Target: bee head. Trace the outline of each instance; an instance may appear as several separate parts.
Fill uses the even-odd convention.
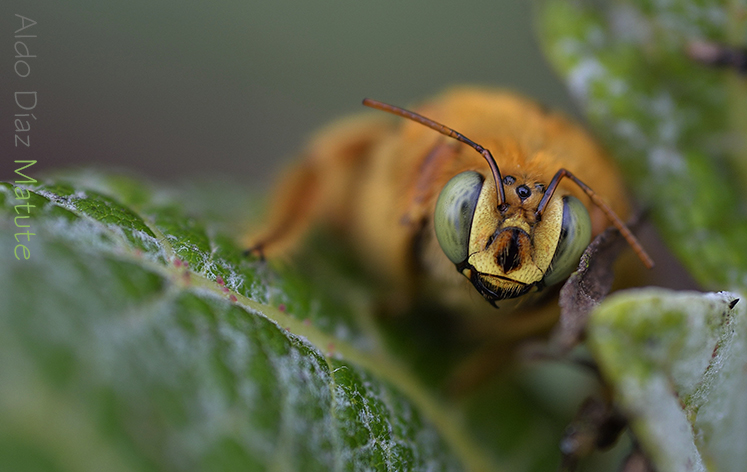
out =
[[[559,181],[565,177],[577,184],[605,214],[626,239],[647,267],[653,267],[653,262],[626,226],[605,202],[585,184],[566,169],[560,169],[548,184],[518,179],[510,175],[503,177],[490,151],[449,127],[413,112],[375,100],[365,99],[362,104],[412,120],[471,147],[483,156],[491,171],[492,179],[487,179],[477,171],[465,171],[454,176],[441,191],[436,206],[434,222],[437,239],[446,256],[455,264],[458,271],[468,278],[483,297],[495,305],[496,301],[518,297],[534,290],[541,290],[566,278],[576,266],[591,237],[591,221],[586,207],[575,197],[557,192]]]
[[[502,206],[497,204],[499,196],[498,186],[477,171],[467,171],[454,176],[440,193],[435,212],[435,231],[441,248],[460,273],[469,279],[481,295],[491,302],[517,297],[555,284],[566,278],[576,266],[583,251],[589,243],[591,234],[591,222],[587,211],[583,204],[573,196],[556,194],[547,203],[541,219],[536,211],[546,189],[543,183],[517,179],[509,174],[501,182],[505,187],[505,200]]]

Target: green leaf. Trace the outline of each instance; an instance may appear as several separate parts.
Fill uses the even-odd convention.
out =
[[[658,471],[742,471],[747,463],[747,450],[744,439],[747,435],[747,406],[745,402],[747,379],[744,369],[747,361],[747,308],[737,295],[728,293],[708,294],[669,291],[661,289],[630,290],[610,297],[596,310],[589,324],[589,344],[605,376],[613,387],[638,439]]]
[[[565,80],[571,93],[584,110],[591,124],[620,164],[638,198],[650,212],[666,242],[700,283],[709,288],[744,288],[747,283],[747,252],[743,249],[747,236],[747,217],[742,204],[747,183],[747,153],[743,137],[747,134],[747,82],[733,72],[713,69],[697,63],[686,55],[687,45],[694,40],[744,45],[747,20],[740,2],[683,0],[670,2],[620,1],[598,6],[599,2],[544,0],[538,12],[538,24],[545,53]]]
[[[348,261],[335,261],[322,247],[306,256],[314,272],[247,259],[235,242],[244,212],[252,214],[252,196],[225,182],[156,187],[127,177],[80,172],[63,174],[43,184],[23,187],[30,198],[19,201],[12,184],[0,183],[0,397],[0,464],[14,471],[311,470],[422,470],[543,471],[556,469],[560,459],[559,440],[580,403],[600,386],[585,368],[562,362],[527,363],[505,370],[481,388],[461,399],[447,398],[443,392],[463,357],[464,344],[432,306],[407,318],[375,320],[373,298]],[[613,470],[631,446],[626,438],[609,453],[596,455],[587,462],[588,470]],[[31,232],[28,261],[14,257],[15,233]],[[24,213],[27,202],[31,219],[14,220],[18,210]]]
[[[312,291],[292,276],[276,272],[260,261],[245,259],[231,238],[184,212],[173,192],[158,190],[125,178],[80,174],[29,188],[29,199],[17,200],[12,184],[1,184],[0,258],[0,460],[8,470],[103,471],[182,470],[489,470],[493,459],[471,441],[458,416],[409,376],[403,367],[389,356],[373,333],[349,307],[334,300],[307,296]],[[33,235],[20,237],[30,252],[29,260],[14,257],[15,234],[27,231]],[[32,217],[16,221],[17,210]]]
[[[747,183],[747,150],[744,139],[747,129],[747,82],[733,71],[712,69],[691,59],[687,52],[693,41],[744,46],[747,23],[742,2],[684,0],[665,2],[639,0],[604,2],[543,0],[536,14],[543,48],[614,158],[618,161],[638,199],[650,213],[661,235],[694,277],[705,287],[745,292],[747,285],[747,216],[743,205]],[[747,323],[743,300],[732,310],[737,295],[681,293],[643,289],[610,297],[591,315],[587,338],[595,358],[630,420],[633,431],[658,471],[700,470],[742,471],[747,460],[747,449],[743,439],[747,431],[747,405],[744,393],[747,386]]]

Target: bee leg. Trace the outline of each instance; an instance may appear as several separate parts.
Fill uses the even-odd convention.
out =
[[[522,354],[526,361],[567,361],[590,372],[596,377],[600,387],[598,393],[586,399],[578,409],[574,418],[566,428],[560,441],[561,462],[558,469],[559,472],[575,472],[581,460],[598,450],[603,450],[613,446],[628,425],[627,419],[615,406],[612,401],[613,393],[611,387],[605,384],[598,367],[594,361],[584,356],[570,356],[549,345],[540,343],[532,343],[524,346]],[[622,472],[652,472],[653,469],[639,468],[647,460],[639,450],[634,450],[621,469]]]
[[[687,43],[686,52],[690,58],[705,65],[717,68],[729,68],[734,70],[743,75],[747,75],[747,50],[744,48],[733,47],[717,43],[698,40],[694,40]]]
[[[305,161],[286,175],[277,190],[270,208],[270,218],[261,233],[252,237],[249,241],[249,246],[244,253],[264,259],[267,254],[274,255],[291,245],[306,229],[315,215],[319,191],[315,167]]]
[[[611,403],[608,399],[603,399],[596,397],[590,397],[582,403],[575,417],[566,429],[560,442],[562,457],[559,472],[571,472],[576,470],[580,460],[598,449],[605,449],[613,446],[627,425],[627,420]]]
[[[245,254],[253,254],[261,258],[279,255],[294,247],[313,224],[321,220],[343,222],[350,212],[349,203],[356,188],[356,176],[363,169],[372,149],[390,129],[388,122],[379,118],[373,119],[367,115],[334,124],[320,132],[308,146],[301,161],[284,174],[274,193],[270,207],[268,220],[261,230],[242,239],[247,247]]]
[[[638,445],[630,452],[630,455],[626,458],[620,472],[655,472],[655,470],[649,459],[647,458]]]
[[[266,259],[264,253],[263,245],[260,243],[252,246],[244,250],[242,253],[243,257],[256,256],[260,261],[264,262]]]

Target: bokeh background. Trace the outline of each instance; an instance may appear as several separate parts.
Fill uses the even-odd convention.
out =
[[[543,60],[533,33],[530,2],[523,0],[419,1],[380,0],[372,3],[335,0],[213,1],[104,1],[82,0],[30,2],[3,0],[0,18],[4,39],[0,61],[0,113],[1,180],[13,180],[14,159],[37,159],[32,175],[39,176],[41,171],[80,165],[124,169],[162,181],[222,174],[240,178],[253,186],[268,186],[277,170],[294,155],[311,132],[336,117],[362,111],[361,98],[368,96],[400,105],[410,105],[450,85],[464,83],[488,84],[516,89],[550,106],[573,113],[572,105],[561,84]],[[13,91],[38,91],[37,120],[31,132],[31,150],[18,151],[13,148]],[[39,35],[25,40],[32,53],[30,77],[21,80],[13,73],[13,33],[19,26],[18,13],[39,22],[25,32]]]

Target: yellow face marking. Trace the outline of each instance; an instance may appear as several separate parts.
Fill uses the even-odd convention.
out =
[[[488,282],[501,290],[518,291],[529,285],[537,284],[542,280],[550,265],[560,237],[563,209],[562,197],[559,193],[551,199],[541,221],[535,222],[533,208],[525,208],[520,205],[513,205],[503,216],[496,208],[496,191],[493,185],[485,185],[480,195],[474,215],[470,237],[468,263]]]

